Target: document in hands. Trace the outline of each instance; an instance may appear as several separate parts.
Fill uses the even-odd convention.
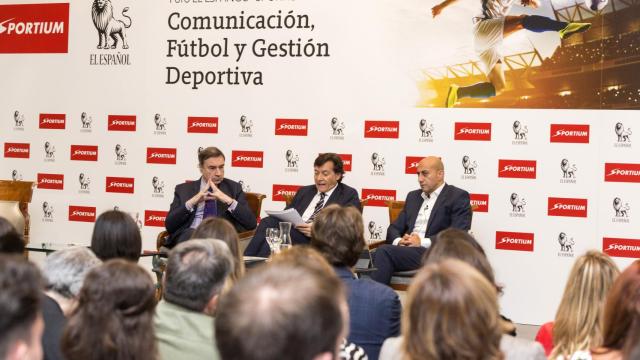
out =
[[[266,210],[267,214],[276,218],[282,222],[291,222],[294,226],[299,225],[305,223],[299,213],[294,208],[290,208],[285,210],[279,211],[274,211]]]

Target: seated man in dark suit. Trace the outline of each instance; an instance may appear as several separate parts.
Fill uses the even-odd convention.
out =
[[[422,255],[431,244],[431,239],[441,231],[448,228],[456,228],[469,231],[471,224],[472,216],[469,193],[452,185],[444,184],[444,165],[439,157],[426,157],[419,162],[417,169],[418,179],[421,189],[408,193],[404,207],[398,217],[388,228],[386,239],[387,245],[383,245],[375,251],[373,261],[377,271],[371,274],[372,279],[385,284],[389,284],[393,272],[415,270],[420,267]]]
[[[330,205],[324,209],[317,215],[313,225],[312,232],[311,246],[317,249],[334,267],[336,273],[347,288],[350,322],[348,341],[360,346],[364,349],[370,360],[377,360],[383,342],[388,338],[398,336],[400,332],[401,305],[398,295],[389,287],[367,279],[358,279],[353,272],[353,268],[358,260],[361,253],[365,247],[364,228],[361,214],[353,208]]]
[[[345,206],[351,205],[361,210],[358,192],[354,189],[342,183],[344,175],[343,161],[336,153],[322,153],[314,160],[314,185],[305,186],[299,189],[286,209],[292,208],[296,209],[306,224],[296,226],[291,232],[292,245],[301,244],[308,244],[310,240],[312,223],[315,216],[325,205],[334,204]],[[255,235],[246,249],[244,255],[249,256],[258,256],[267,257],[271,253],[265,238],[265,232],[267,228],[274,228],[279,226],[279,220],[270,216],[261,220]]]
[[[217,147],[209,147],[204,149],[198,154],[199,166],[202,177],[196,181],[180,184],[175,187],[174,198],[165,221],[165,226],[169,234],[164,246],[170,248],[181,242],[188,240],[194,230],[205,217],[216,216],[224,218],[231,222],[238,232],[255,229],[256,225],[256,219],[248,205],[245,195],[240,184],[224,177],[225,156]]]

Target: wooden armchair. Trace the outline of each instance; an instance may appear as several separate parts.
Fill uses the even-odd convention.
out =
[[[16,230],[22,233],[25,244],[29,243],[30,225],[30,216],[28,206],[32,199],[34,185],[34,182],[26,181],[22,181],[0,180],[0,201],[17,203],[19,210],[22,215],[23,219],[16,219],[12,223],[17,227]],[[7,204],[6,203],[8,211],[11,204]],[[6,217],[11,217],[8,213]]]

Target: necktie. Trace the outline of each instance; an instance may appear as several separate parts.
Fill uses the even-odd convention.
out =
[[[215,200],[206,200],[205,203],[203,214],[203,219],[205,219],[209,217],[217,216],[217,201]],[[211,188],[208,190],[211,191]]]
[[[312,214],[308,220],[307,219],[307,223],[308,223],[312,222],[314,218],[320,211],[323,207],[324,205],[324,201],[326,194],[324,193],[320,193],[320,199],[317,203]]]

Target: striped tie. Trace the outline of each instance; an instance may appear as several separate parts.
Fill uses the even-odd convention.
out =
[[[320,211],[323,208],[324,204],[324,200],[326,195],[323,191],[321,194],[320,192],[320,199],[317,203],[312,214],[308,220],[307,219],[307,223],[311,223],[314,219],[314,218]]]

